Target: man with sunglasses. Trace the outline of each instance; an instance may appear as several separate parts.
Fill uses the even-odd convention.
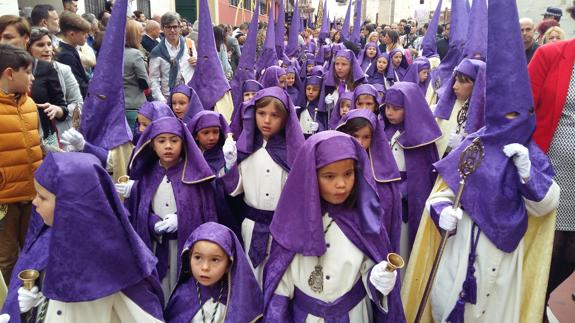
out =
[[[152,94],[155,100],[166,102],[170,92],[176,85],[188,83],[192,78],[197,59],[197,53],[194,45],[192,41],[185,38],[181,35],[181,20],[179,14],[172,12],[167,12],[161,18],[161,25],[164,37],[158,46],[153,49],[150,54],[149,73],[151,84]]]

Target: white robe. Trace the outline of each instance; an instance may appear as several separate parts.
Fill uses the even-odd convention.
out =
[[[448,147],[448,143],[450,135],[457,127],[457,117],[459,112],[465,101],[456,100],[452,109],[451,115],[448,120],[436,118],[437,123],[440,128],[442,132],[442,136],[436,141],[437,148],[439,157],[442,158],[446,151]],[[464,126],[462,130],[464,133]]]
[[[287,179],[288,173],[275,162],[264,148],[267,143],[265,140],[263,146],[252,154],[238,165],[240,177],[237,187],[230,195],[234,197],[244,192],[244,202],[249,206],[258,209],[268,211],[275,211],[283,187]],[[255,222],[246,218],[242,223],[242,237],[244,242],[246,254],[248,254],[251,243],[252,234]],[[266,257],[265,261],[256,268],[253,267],[250,261],[255,276],[261,288],[263,284],[263,269],[268,257]],[[268,255],[271,245],[271,234],[267,248]]]
[[[67,303],[54,300],[49,300],[45,321],[45,323],[119,323],[151,323],[162,322],[145,311],[129,298],[121,292],[120,292],[101,298],[92,301]]]
[[[168,177],[164,176],[153,197],[152,202],[152,211],[161,218],[164,219],[167,214],[177,213],[177,208],[174,193],[170,182],[168,182]],[[161,280],[162,287],[164,294],[164,299],[168,300],[177,283],[178,275],[178,240],[170,240],[169,245],[168,268],[166,276]],[[156,241],[153,244],[153,251],[155,252],[157,245]]]
[[[218,303],[213,300],[215,299],[211,298],[202,305],[204,312],[204,316],[203,318],[201,309],[195,314],[191,322],[192,323],[197,323],[212,322],[212,317],[215,316],[213,323],[223,323],[226,313],[226,305],[220,303],[214,316],[214,312],[215,307]],[[205,321],[204,319],[205,316]]]
[[[511,323],[520,321],[521,281],[522,282],[524,245],[522,240],[513,253],[506,253],[497,248],[484,234],[480,233],[476,251],[475,270],[475,275],[477,282],[477,304],[466,303],[464,318],[465,322],[500,322]],[[466,277],[473,221],[464,211],[463,218],[458,222],[456,234],[448,239],[430,295],[430,301],[433,318],[435,322],[445,322],[457,301]],[[544,199],[539,202],[524,199],[528,213],[535,216],[542,216],[547,214],[557,207],[559,195],[559,188],[554,181]],[[432,194],[429,199],[427,207],[435,203],[443,201],[453,201],[455,197],[451,189]]]
[[[318,263],[318,258],[296,254],[283,276],[274,294],[293,298],[295,288],[309,296],[328,303],[333,302],[351,290],[358,280],[362,280],[366,290],[369,290],[368,274],[375,263],[365,255],[348,239],[334,221],[325,235],[327,250],[325,254],[319,258],[323,271],[324,276],[322,293],[315,293],[308,284],[308,279]],[[350,322],[373,322],[370,298],[366,296],[363,301],[359,302],[348,314]],[[308,314],[305,323],[317,323],[324,322],[324,319]],[[322,217],[324,230],[331,221],[331,217],[327,213]],[[381,305],[387,312],[387,297],[383,297]]]

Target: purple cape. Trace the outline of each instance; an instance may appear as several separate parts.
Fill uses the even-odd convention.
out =
[[[123,65],[126,20],[127,0],[117,0],[116,9],[110,18],[107,28],[108,32],[105,36],[98,57],[98,66],[90,83],[82,110],[82,117],[80,130],[86,141],[96,146],[109,150],[128,142],[132,141],[132,134],[125,116],[125,102],[123,82],[123,69],[118,67]]]
[[[404,150],[407,179],[407,218],[409,226],[409,240],[411,245],[415,238],[425,203],[433,186],[436,176],[431,165],[439,159],[435,143],[441,136],[441,131],[437,125],[424,98],[416,84],[405,82],[398,82],[387,90],[384,103],[404,107],[404,122],[400,126],[403,130],[398,139],[398,143]],[[385,119],[386,129],[395,127]],[[388,135],[390,139],[395,131]]]
[[[189,86],[184,84],[180,84],[173,88],[167,101],[167,104],[171,107],[172,105],[171,100],[173,93],[180,93],[185,95],[188,97],[189,101],[187,110],[182,120],[186,123],[190,121],[193,116],[197,113],[204,110],[203,104],[195,90]]]
[[[241,50],[241,54],[238,65],[234,73],[234,77],[230,83],[231,87],[233,103],[234,103],[234,114],[243,100],[243,94],[242,87],[245,81],[250,80],[255,80],[256,78],[255,66],[256,62],[256,50],[259,10],[259,2],[256,2],[256,4],[249,27],[249,31],[247,36],[246,41]]]
[[[39,216],[34,211],[25,246],[15,268],[5,308],[13,314],[18,313],[17,290],[21,283],[16,277],[20,270],[32,268],[45,272],[45,279],[40,283],[42,292],[47,298],[64,302],[81,302],[95,300],[121,291],[144,310],[158,319],[162,318],[163,295],[154,268],[157,261],[133,230],[110,177],[93,155],[82,153],[55,153],[47,156],[35,175],[36,181],[56,196],[55,216],[52,227],[45,226]],[[19,322],[19,315],[14,315],[10,322]],[[90,257],[86,257],[86,251],[90,251]]]
[[[198,44],[197,48],[198,54],[197,62],[193,76],[188,85],[197,92],[204,108],[209,110],[213,110],[215,105],[231,88],[221,67],[216,48],[211,18],[210,12],[207,0],[200,0],[199,5],[199,18],[200,20],[198,34]]]
[[[409,66],[403,79],[404,82],[410,82],[414,83],[418,85],[423,95],[425,96],[430,82],[431,77],[429,75],[426,81],[420,82],[419,76],[419,72],[425,69],[430,70],[430,64],[429,59],[425,57],[421,57],[414,60],[412,64]]]
[[[230,267],[227,273],[214,288],[200,286],[202,298],[201,304],[213,297],[214,303],[218,298],[219,284],[225,283],[226,297],[222,297],[222,301],[227,306],[224,322],[251,322],[261,315],[263,309],[262,292],[257,282],[241,245],[234,233],[220,224],[209,222],[203,224],[193,231],[186,241],[181,257],[181,264],[178,283],[170,299],[165,311],[166,322],[173,323],[189,323],[200,309],[200,302],[196,288],[196,281],[191,272],[190,263],[190,254],[195,243],[199,241],[208,241],[216,244],[221,247],[230,259]]]
[[[206,162],[189,131],[181,121],[175,118],[162,118],[153,122],[144,132],[139,141],[130,164],[129,174],[132,180],[136,180],[126,204],[131,214],[131,221],[136,231],[142,238],[148,247],[152,247],[152,241],[155,237],[154,225],[159,219],[150,208],[155,193],[163,177],[167,176],[173,188],[178,212],[178,250],[181,251],[186,238],[196,227],[205,222],[217,220],[213,197],[213,191],[210,181],[215,177],[210,167]],[[163,133],[170,133],[182,137],[182,159],[176,166],[166,169],[159,164],[159,159],[152,147],[152,139]]]
[[[270,139],[265,148],[276,163],[281,166],[284,170],[289,171],[298,149],[303,145],[304,139],[303,135],[294,107],[288,94],[282,89],[278,87],[271,87],[259,91],[254,98],[244,104],[244,110],[242,119],[243,123],[243,129],[237,141],[238,159],[238,163],[260,148],[262,144],[261,132],[257,129],[255,117],[255,106],[258,100],[265,97],[270,96],[280,100],[286,109],[287,113],[287,120],[285,120],[284,129]]]
[[[457,190],[459,178],[456,171],[459,159],[463,150],[475,137],[479,137],[484,147],[485,156],[479,168],[468,177],[462,199],[462,205],[482,231],[496,247],[505,252],[513,252],[521,240],[527,228],[527,214],[522,196],[534,201],[542,200],[551,184],[554,173],[548,159],[531,139],[535,126],[535,116],[533,112],[533,101],[520,29],[516,22],[519,18],[515,1],[501,0],[489,4],[488,26],[494,30],[502,27],[507,33],[495,33],[488,35],[486,78],[487,82],[486,95],[486,126],[470,136],[455,150],[434,166],[451,188]],[[529,149],[532,166],[530,178],[527,184],[521,184],[519,176],[511,158],[506,157],[502,150],[505,144],[520,143]],[[518,114],[513,120],[504,117],[510,113]],[[484,189],[486,183],[491,183],[488,190]]]
[[[474,82],[473,89],[470,97],[465,128],[466,133],[470,134],[480,129],[485,123],[485,113],[486,65],[483,61],[465,58],[461,62],[454,71],[459,72],[471,78]],[[450,118],[456,99],[455,93],[452,89],[455,82],[455,73],[454,73],[449,81],[450,90],[445,92],[440,99],[434,112],[435,117],[446,120]]]
[[[270,227],[270,231],[274,239],[271,252],[264,274],[264,314],[274,315],[277,305],[274,294],[278,284],[294,256],[299,253],[305,256],[321,256],[327,251],[323,235],[322,215],[327,211],[348,238],[367,256],[377,263],[383,261],[390,249],[390,244],[381,221],[383,216],[374,180],[369,168],[369,159],[365,151],[354,138],[336,131],[324,131],[309,138],[299,152],[283,190]],[[355,207],[349,209],[342,206],[329,205],[321,200],[317,176],[317,169],[342,159],[354,159],[356,163],[356,195],[357,201]],[[405,322],[399,292],[399,283],[388,297],[389,312],[387,315],[374,303],[374,315],[382,320],[392,322]],[[374,295],[372,285],[368,293]]]
[[[354,109],[354,103],[353,98],[354,92],[348,91],[347,91],[339,97],[334,109],[331,114],[329,124],[329,129],[332,130],[336,129],[336,128],[339,124],[342,117],[340,113],[340,106],[344,100],[349,100],[351,103],[350,111]]]
[[[374,113],[365,109],[357,109],[351,111],[343,117],[337,129],[345,132],[347,123],[351,120],[357,118],[362,118],[366,120],[370,123],[372,131],[372,137],[370,146],[367,151],[372,167],[370,167],[372,175],[375,181],[381,205],[384,210],[384,215],[382,222],[389,236],[392,251],[399,252],[402,216],[401,211],[401,195],[398,186],[401,177],[390,148],[388,139],[386,137],[383,124],[379,121]]]

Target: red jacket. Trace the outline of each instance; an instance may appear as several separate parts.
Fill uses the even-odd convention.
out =
[[[536,117],[536,128],[533,138],[543,151],[547,152],[549,148],[561,116],[565,102],[575,59],[575,40],[569,40],[545,45],[537,49],[528,67],[534,100]]]

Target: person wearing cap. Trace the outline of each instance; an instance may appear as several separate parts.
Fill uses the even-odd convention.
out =
[[[560,8],[552,7],[547,7],[546,11],[542,14],[543,16],[543,20],[555,20],[559,23],[562,16],[562,11]]]

